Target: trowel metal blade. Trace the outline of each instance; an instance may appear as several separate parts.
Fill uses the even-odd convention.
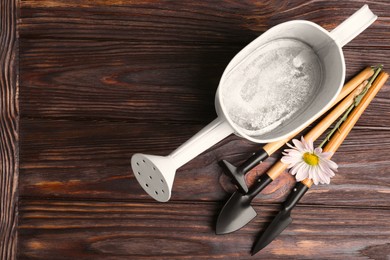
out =
[[[224,206],[219,214],[216,226],[216,234],[225,234],[233,232],[241,228],[251,221],[257,214],[256,212],[250,204],[250,200],[248,196],[236,191],[230,198]]]
[[[252,255],[256,254],[258,252],[265,247],[275,239],[292,221],[292,219],[290,215],[290,211],[286,211],[282,210],[278,214],[264,232],[259,239],[255,244],[252,250]]]

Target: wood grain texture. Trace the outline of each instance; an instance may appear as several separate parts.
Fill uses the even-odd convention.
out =
[[[216,162],[224,157],[237,165],[260,147],[232,135],[178,170],[170,203],[155,203],[139,186],[131,173],[130,156],[138,151],[165,156],[215,118],[214,95],[224,69],[237,52],[273,25],[293,19],[312,20],[330,31],[367,1],[286,1],[137,1],[21,0],[18,27],[20,38],[19,64],[20,82],[20,209],[18,259],[258,259],[248,255],[254,239],[277,212],[277,203],[282,202],[295,182],[286,172],[254,200],[255,209],[262,214],[238,233],[225,236],[215,236],[213,228],[219,209],[235,189]],[[262,259],[385,259],[390,256],[390,204],[388,197],[390,190],[390,83],[386,84],[367,109],[333,159],[340,165],[340,170],[329,186],[312,187],[293,213],[294,223],[273,243],[257,256]],[[367,66],[382,63],[390,69],[390,2],[385,0],[368,3],[379,18],[375,23],[344,48],[348,79]],[[250,184],[278,159],[280,151],[249,173],[247,180]]]
[[[222,205],[218,203],[201,203],[191,204],[175,202],[162,203],[111,202],[71,201],[66,202],[39,200],[21,201],[20,210],[20,243],[19,258],[24,259],[51,259],[55,255],[55,259],[218,259],[317,259],[322,256],[327,259],[383,259],[390,254],[390,211],[375,209],[328,208],[313,206],[309,207],[297,206],[292,213],[293,223],[271,244],[255,257],[251,257],[249,253],[254,240],[278,211],[278,206],[254,206],[259,214],[251,223],[236,233],[218,236],[214,234],[214,225],[217,211]]]
[[[0,77],[0,259],[16,259],[17,230],[17,213],[18,209],[17,204],[18,199],[17,195],[18,181],[18,125],[19,127],[18,104],[17,59],[16,6],[16,0],[5,0],[1,2],[0,15],[0,22],[1,26],[0,33],[0,68],[1,72]]]
[[[203,127],[180,124],[171,124],[163,125],[122,122],[57,121],[38,119],[29,119],[21,127],[21,137],[24,141],[21,153],[20,178],[20,196],[81,198],[128,199],[149,199],[148,195],[140,188],[132,173],[130,166],[129,159],[133,153],[146,151],[153,154],[166,155]],[[388,196],[390,189],[389,161],[390,151],[389,130],[376,129],[373,135],[373,130],[362,128],[353,129],[333,159],[341,166],[339,172],[332,181],[332,185],[324,185],[313,188],[303,200],[314,204],[371,206],[374,202],[377,206],[390,206]],[[233,192],[234,187],[223,173],[217,162],[223,158],[238,164],[261,146],[242,140],[235,136],[232,136],[196,158],[178,170],[175,180],[172,199],[195,201],[200,200],[216,201],[225,199],[228,193]],[[285,196],[293,185],[293,178],[286,173],[269,186],[258,200],[271,202],[284,200]],[[267,160],[248,174],[249,182],[253,181],[254,177],[263,173],[273,164],[281,153],[277,153],[274,157]],[[192,192],[187,192],[190,184]]]
[[[106,49],[102,49],[97,53],[86,53],[82,55],[77,54],[79,50],[66,51],[60,46],[57,51],[49,55],[45,52],[23,55],[22,61],[21,96],[21,101],[24,105],[21,116],[28,117],[45,117],[67,119],[72,119],[76,117],[97,120],[119,120],[153,122],[173,122],[200,123],[207,124],[215,117],[214,106],[214,98],[219,79],[224,69],[238,48],[208,49],[204,47],[198,49],[194,48],[179,48],[175,46],[170,46],[165,54],[154,53],[149,47],[145,47],[146,54],[139,54],[137,49],[133,53],[129,53],[122,49],[119,57],[108,53]],[[348,79],[370,64],[375,64],[390,56],[390,50],[380,51],[371,50],[365,51],[351,49],[345,51]],[[379,93],[376,105],[388,115],[390,109],[389,86]],[[45,63],[48,68],[42,68],[43,61],[49,57],[53,57],[57,61]],[[378,113],[372,113],[376,118],[389,119]],[[390,67],[390,63],[383,62],[385,66]],[[130,45],[121,48],[131,48]],[[89,48],[87,44],[84,48]]]
[[[105,40],[117,40],[135,42],[176,42],[188,44],[234,43],[248,42],[271,27],[282,22],[295,19],[309,20],[317,23],[329,30],[333,29],[356,10],[364,5],[367,1],[312,1],[308,2],[304,0],[292,1],[283,0],[279,1],[209,1],[205,2],[181,1],[177,2],[167,1],[137,1],[129,3],[121,0],[84,2],[73,0],[64,2],[59,0],[49,0],[39,1],[23,0],[21,4],[21,36],[28,38],[82,39]],[[387,29],[389,25],[388,0],[370,2],[370,8],[380,17],[380,21],[354,41],[350,46],[388,46],[383,40],[388,40],[390,33]]]
[[[292,19],[310,19],[330,30],[364,3],[357,1],[349,1],[341,3],[334,1],[314,1],[309,4],[304,1],[280,1],[277,5],[270,2],[256,2],[196,3],[185,1],[158,4],[139,2],[128,4],[122,1],[85,3],[81,4],[77,1],[29,1],[22,1],[20,33],[23,40],[21,44],[21,87],[22,116],[32,117],[75,118],[87,118],[97,120],[144,120],[206,123],[214,117],[214,95],[221,75],[231,58],[242,48],[271,26]],[[387,59],[390,55],[390,48],[376,48],[371,45],[380,46],[389,34],[387,29],[389,14],[381,9],[388,4],[377,4],[369,5],[381,18],[344,48],[349,77],[368,65],[383,62],[386,67],[390,67]],[[333,19],[327,19],[331,13]],[[388,101],[383,108],[388,108]]]

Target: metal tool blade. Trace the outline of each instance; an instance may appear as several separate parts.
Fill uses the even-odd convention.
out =
[[[220,163],[223,168],[224,168],[225,174],[232,178],[233,181],[237,186],[240,191],[240,192],[244,193],[244,194],[248,192],[248,187],[245,181],[245,175],[242,171],[238,171],[238,168],[233,165],[227,161],[226,160],[222,160]]]
[[[256,254],[259,251],[265,247],[275,239],[292,221],[291,215],[291,211],[308,190],[310,188],[302,182],[298,182],[294,187],[284,203],[282,205],[282,209],[267,228],[260,238],[255,244],[252,250],[252,255]]]
[[[284,211],[284,210],[278,213],[278,214],[267,228],[260,238],[255,244],[252,250],[252,255],[256,254],[259,251],[265,247],[275,239],[292,221],[292,219],[290,215],[290,211]]]
[[[230,198],[224,206],[221,211],[218,217],[217,221],[216,230],[216,234],[225,234],[233,232],[243,227],[254,218],[257,214],[256,212],[250,204],[251,201],[248,195],[244,195],[237,191]]]

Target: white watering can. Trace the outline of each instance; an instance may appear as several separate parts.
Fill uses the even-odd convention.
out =
[[[329,32],[320,26],[310,21],[296,20],[283,23],[273,27],[254,40],[237,54],[231,61],[225,70],[220,81],[216,94],[215,105],[218,117],[190,139],[167,156],[161,156],[142,154],[133,154],[131,161],[132,167],[135,177],[146,192],[157,201],[164,202],[169,201],[176,170],[201,153],[233,133],[248,140],[258,143],[268,143],[286,138],[292,134],[299,131],[326,111],[339,94],[345,79],[345,64],[342,47],[358,35],[374,22],[378,17],[371,12],[369,6],[365,5],[333,30]],[[290,41],[292,45],[300,43],[308,49],[300,53],[313,56],[308,59],[321,64],[320,76],[314,81],[316,86],[312,86],[311,94],[301,107],[282,121],[273,122],[274,127],[267,131],[260,129],[253,131],[245,129],[245,125],[253,124],[253,122],[244,122],[248,118],[238,116],[231,112],[231,107],[226,106],[231,100],[228,96],[235,92],[230,89],[235,83],[242,84],[238,81],[232,83],[231,78],[240,77],[239,73],[244,73],[245,69],[243,64],[247,61],[252,60],[262,51],[262,55],[271,55],[272,51],[279,51],[273,47],[278,44],[287,45]],[[267,91],[274,91],[276,95],[284,95],[277,90],[278,85],[275,78],[274,90],[269,86]],[[301,66],[301,61],[292,60],[291,66]],[[271,106],[276,104],[266,104]]]

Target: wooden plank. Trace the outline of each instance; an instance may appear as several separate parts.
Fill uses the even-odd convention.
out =
[[[0,22],[1,26],[0,35],[0,68],[1,72],[0,77],[0,259],[16,259],[16,253],[17,233],[18,199],[18,142],[19,120],[18,86],[17,77],[18,66],[17,57],[17,40],[16,27],[17,1],[11,0],[6,0],[1,2],[0,15]]]
[[[59,48],[60,53],[48,54],[50,50],[43,50],[37,53],[27,54],[21,60],[21,101],[25,107],[21,116],[35,117],[78,118],[127,120],[173,122],[178,121],[197,122],[209,119],[211,121],[215,115],[214,108],[214,98],[219,79],[225,65],[233,54],[231,51],[218,49],[210,50],[201,50],[193,54],[190,48],[174,53],[171,46],[167,54],[147,54],[143,55],[131,50],[132,46],[123,46],[118,50],[118,54],[112,54],[106,50],[114,46],[108,46],[101,49],[95,49],[89,41],[87,45],[81,43],[81,47],[69,50]],[[89,51],[82,54],[78,54],[83,48]],[[159,115],[155,115],[158,109]],[[144,50],[148,49],[145,45]]]
[[[288,1],[284,0],[274,4],[266,1],[204,1],[200,2],[184,1],[177,2],[167,1],[138,1],[132,2],[115,0],[107,1],[82,2],[75,0],[70,1],[48,0],[41,1],[23,0],[21,4],[21,23],[20,28],[21,36],[25,38],[88,39],[100,40],[111,39],[128,41],[165,42],[198,42],[202,43],[219,42],[234,42],[249,41],[269,28],[279,23],[295,19],[309,20],[317,23],[329,30],[334,28],[358,9],[366,3],[366,1],[323,1],[319,0],[307,2],[303,0],[295,1]],[[381,19],[351,44],[355,46],[388,46],[387,41],[390,33],[387,29],[389,25],[389,14],[384,7],[389,4],[385,1],[370,2],[370,7]]]
[[[44,117],[70,119],[76,117],[97,120],[132,120],[137,121],[207,123],[215,117],[214,98],[220,76],[231,58],[239,48],[221,48],[213,47],[209,49],[169,46],[161,53],[148,46],[133,51],[129,45],[120,46],[114,54],[106,50],[111,46],[102,47],[92,42],[85,43],[78,41],[69,46],[69,41],[34,44],[27,41],[21,48],[21,89],[20,100],[23,105],[22,116],[29,117]],[[390,56],[390,50],[361,49],[346,49],[345,53],[348,79],[367,66],[383,62],[386,68],[390,68],[390,64],[386,57]],[[387,114],[390,106],[389,96],[390,89],[387,85],[378,95],[377,106]],[[389,119],[378,113],[372,113],[377,118]],[[80,47],[73,46],[80,43]]]
[[[21,101],[23,105],[22,116],[59,118],[70,119],[74,117],[91,119],[175,122],[206,123],[214,117],[214,95],[224,68],[235,54],[252,40],[273,25],[286,20],[301,18],[312,19],[330,29],[363,4],[363,1],[329,1],[311,1],[309,5],[304,1],[285,2],[275,5],[264,2],[233,3],[229,1],[216,4],[211,2],[163,2],[159,4],[151,2],[96,1],[89,3],[75,1],[21,1],[20,35],[23,40],[21,44]],[[389,68],[388,58],[390,54],[387,42],[388,13],[383,10],[383,3],[373,3],[372,7],[382,18],[345,48],[348,78],[366,66],[382,62]],[[388,102],[379,106],[388,112]]]
[[[277,211],[277,206],[268,204],[283,201],[295,181],[286,172],[255,200],[255,209],[262,214],[240,232],[225,236],[216,236],[213,229],[218,212],[224,202],[235,189],[216,162],[225,157],[236,164],[260,147],[232,136],[201,155],[179,170],[174,184],[172,201],[164,204],[156,203],[144,193],[131,174],[130,157],[135,151],[166,155],[194,134],[215,117],[214,96],[220,76],[231,58],[244,46],[271,26],[292,19],[306,19],[314,21],[330,30],[363,5],[365,1],[280,1],[276,4],[262,1],[157,1],[96,1],[22,0],[20,4],[20,97],[22,115],[20,151],[20,210],[18,258],[24,259],[251,259],[249,251],[256,236]],[[312,187],[293,214],[294,223],[258,257],[266,259],[368,259],[384,259],[390,256],[390,209],[390,177],[388,173],[390,150],[390,85],[386,85],[370,106],[334,158],[340,164],[340,171],[329,186]],[[366,66],[381,62],[389,68],[389,1],[377,1],[369,6],[381,17],[377,22],[344,49],[348,78]],[[248,182],[264,172],[278,158],[279,153],[250,172]]]
[[[163,155],[168,154],[202,127],[183,124],[138,124],[127,122],[51,121],[53,120],[24,119],[21,128],[22,148],[20,167],[20,196],[108,199],[150,199],[135,180],[130,167],[130,158],[133,153],[139,152]],[[389,159],[390,153],[390,131],[386,128],[367,129],[361,127],[353,130],[333,159],[340,165],[340,171],[329,186],[324,185],[313,188],[305,198],[304,202],[331,205],[351,205],[370,206],[375,202],[375,206],[390,206],[388,195],[390,191]],[[217,162],[224,158],[237,164],[261,146],[243,140],[235,136],[231,136],[178,170],[173,190],[173,200],[200,200],[217,201],[226,199],[229,194],[234,191],[234,187],[223,173]],[[294,183],[293,177],[286,173],[271,185],[256,201],[278,202],[283,200]],[[248,178],[249,182],[262,173],[274,162],[280,153],[251,171]]]
[[[250,256],[250,250],[255,239],[277,212],[278,206],[254,206],[259,214],[253,221],[239,231],[232,234],[216,236],[214,232],[214,226],[219,209],[222,205],[218,203],[171,203],[102,202],[80,201],[21,200],[20,209],[20,242],[18,248],[19,259],[167,259],[255,259]],[[292,216],[295,221],[274,241],[254,258],[271,259],[385,259],[390,255],[390,210],[359,208],[331,208],[316,206],[298,205],[293,211]]]

